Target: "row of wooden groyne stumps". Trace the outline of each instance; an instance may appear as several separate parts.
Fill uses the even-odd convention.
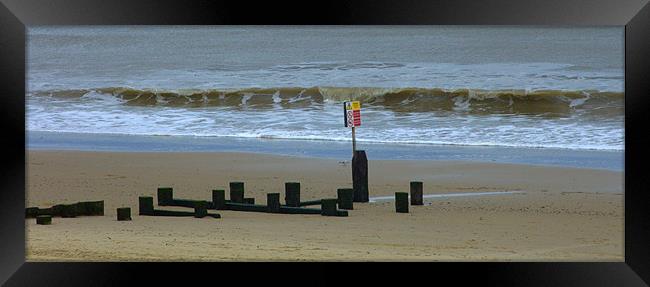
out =
[[[255,204],[255,199],[245,197],[245,191],[244,182],[229,182],[229,199],[226,199],[226,192],[222,189],[212,190],[212,200],[198,200],[174,198],[172,187],[158,187],[157,192],[157,203],[158,207],[169,206],[191,208],[194,211],[163,210],[154,208],[154,198],[150,196],[142,196],[138,198],[139,216],[172,216],[204,218],[204,217],[221,218],[220,214],[207,210],[223,210],[288,214],[319,214],[323,216],[333,216],[344,217],[348,216],[348,211],[353,209],[354,202],[368,202],[367,160],[364,151],[356,151],[353,160],[353,188],[338,188],[337,197],[306,201],[301,201],[301,186],[299,182],[285,182],[285,204],[281,204],[280,193],[267,193],[265,205]],[[26,218],[36,218],[36,223],[42,225],[48,225],[52,223],[52,217],[57,216],[68,218],[80,216],[104,216],[104,201],[86,201],[72,204],[61,204],[46,208],[30,207],[26,208]],[[410,186],[410,205],[423,205],[423,183],[418,181],[411,181]],[[397,213],[409,213],[409,192],[395,192],[395,209]],[[131,209],[127,207],[119,207],[117,211],[117,221],[131,221]],[[310,208],[319,204],[320,208]]]

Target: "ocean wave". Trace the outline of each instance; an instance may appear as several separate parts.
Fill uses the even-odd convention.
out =
[[[401,112],[454,111],[463,111],[475,113],[527,114],[531,115],[544,114],[565,114],[575,112],[586,112],[604,115],[623,115],[624,94],[620,92],[589,90],[537,90],[515,89],[490,90],[472,89],[410,88],[340,87],[308,87],[258,88],[232,89],[187,89],[183,90],[139,89],[124,87],[107,87],[92,89],[58,90],[36,91],[30,94],[37,97],[53,97],[58,99],[81,100],[95,100],[104,97],[122,105],[148,107],[180,107],[187,108],[210,107],[239,107],[262,108],[266,107],[299,108],[326,103],[336,103],[348,100],[359,100],[364,105],[380,107]]]

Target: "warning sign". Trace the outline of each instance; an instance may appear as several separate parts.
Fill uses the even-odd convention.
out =
[[[344,102],[344,119],[345,127],[356,127],[361,125],[360,106],[360,102],[358,101],[346,101],[348,102]]]

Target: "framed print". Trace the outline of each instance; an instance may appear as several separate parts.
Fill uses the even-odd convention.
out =
[[[248,282],[305,282],[298,275],[340,283],[343,275],[370,277],[378,271],[397,280],[430,280],[429,275],[500,285],[608,285],[643,286],[648,280],[648,207],[645,168],[649,9],[646,1],[416,1],[408,2],[370,1],[307,3],[266,3],[151,1],[113,2],[91,1],[3,1],[1,8],[2,101],[6,148],[1,201],[2,281],[9,285],[124,285],[136,278],[164,282],[166,273],[187,281],[215,281],[245,274]]]

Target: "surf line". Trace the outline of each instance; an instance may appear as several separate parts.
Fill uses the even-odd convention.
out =
[[[423,195],[423,198],[438,198],[457,197],[474,196],[497,195],[511,194],[522,193],[526,193],[523,191],[502,191],[498,192],[479,192],[459,193],[437,194]],[[379,197],[370,197],[368,202],[387,201],[395,200],[394,196],[381,196]]]

